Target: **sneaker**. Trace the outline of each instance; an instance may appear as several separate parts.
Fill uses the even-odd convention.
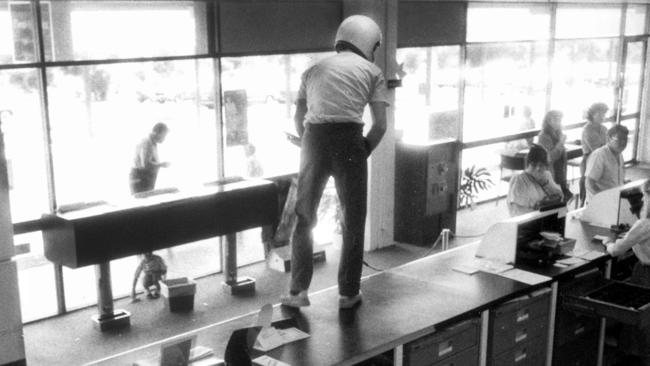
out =
[[[297,307],[295,308],[309,306],[310,302],[308,296],[307,291],[302,291],[295,295],[290,294],[282,295],[280,299],[281,304],[286,306],[293,307]]]
[[[362,295],[360,291],[357,295],[353,296],[342,296],[342,294],[339,298],[339,308],[342,309],[347,309],[352,308],[361,303],[362,299]]]

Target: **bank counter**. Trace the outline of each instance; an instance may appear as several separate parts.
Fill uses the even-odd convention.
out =
[[[99,315],[93,319],[101,330],[126,326],[130,323],[128,311],[113,309],[110,270],[111,260],[218,236],[226,236],[223,264],[227,287],[233,292],[244,289],[254,289],[254,280],[247,278],[238,278],[236,262],[236,233],[250,228],[276,224],[278,216],[278,193],[274,183],[266,180],[237,180],[229,182],[216,182],[188,190],[162,189],[141,193],[118,202],[99,202],[78,207],[69,207],[59,213],[44,215],[43,234],[45,257],[54,263],[72,268],[94,265],[96,269]]]
[[[428,365],[439,366],[464,365],[602,365],[603,359],[605,317],[629,322],[647,321],[646,304],[621,318],[616,305],[603,301],[594,306],[593,294],[612,282],[609,278],[613,260],[604,253],[604,246],[593,240],[594,235],[616,235],[611,230],[580,220],[582,209],[567,214],[561,210],[513,219],[517,227],[531,228],[531,223],[556,227],[560,223],[567,238],[575,239],[573,253],[591,253],[571,262],[557,263],[515,260],[515,269],[536,274],[535,281],[514,278],[484,271],[472,272],[461,269],[475,262],[477,253],[483,253],[483,242],[469,244],[414,261],[399,267],[366,277],[362,280],[363,302],[357,309],[339,310],[337,306],[338,292],[336,286],[310,295],[312,306],[297,310],[274,305],[273,319],[279,322],[289,319],[299,329],[309,334],[308,338],[289,343],[264,353],[250,347],[242,349],[254,358],[264,354],[293,366],[366,365]],[[195,345],[210,348],[216,357],[224,358],[228,342],[232,335],[255,324],[258,314],[253,313],[209,326],[173,338],[195,337]],[[161,345],[173,341],[168,339],[93,363],[97,365],[142,365],[144,360],[154,360],[160,355]]]

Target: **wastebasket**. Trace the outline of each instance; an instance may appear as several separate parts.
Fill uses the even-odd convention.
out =
[[[169,279],[161,281],[161,293],[163,297],[167,298],[166,304],[171,312],[182,311],[192,311],[194,304],[194,295],[196,291],[196,283],[190,279],[182,276],[181,278]]]

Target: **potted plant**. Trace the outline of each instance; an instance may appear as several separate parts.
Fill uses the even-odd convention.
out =
[[[474,165],[463,170],[459,192],[459,206],[472,208],[475,200],[478,195],[478,193],[495,184],[491,181],[491,174],[485,167],[478,168]]]

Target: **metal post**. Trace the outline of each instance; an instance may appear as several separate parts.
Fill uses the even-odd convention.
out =
[[[444,228],[441,233],[442,239],[442,251],[445,251],[449,249],[449,241],[450,229]]]
[[[231,285],[237,284],[237,242],[236,233],[232,233],[225,236],[225,244],[223,247],[223,269],[225,277],[225,283]]]
[[[110,268],[110,262],[103,262],[95,266],[96,279],[97,283],[97,303],[99,314],[91,317],[97,328],[101,331],[113,329],[119,329],[130,326],[130,313],[125,310],[114,310],[112,292]]]
[[[108,318],[113,316],[113,301],[110,270],[110,262],[105,262],[95,266],[96,278],[97,281],[98,307],[100,319]]]

